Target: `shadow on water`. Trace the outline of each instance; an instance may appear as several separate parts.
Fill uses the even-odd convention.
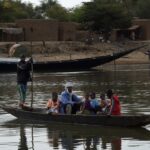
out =
[[[47,142],[49,146],[50,147],[54,149],[59,149],[61,146],[61,149],[73,150],[79,147],[82,147],[82,149],[87,150],[91,150],[106,149],[108,148],[112,150],[121,150],[122,145],[122,141],[125,139],[135,139],[139,141],[149,141],[150,139],[150,131],[144,128],[129,128],[107,127],[97,126],[79,125],[75,125],[57,124],[53,123],[49,124],[32,124],[25,121],[21,121],[17,119],[9,121],[8,121],[1,125],[2,127],[9,128],[19,128],[20,135],[20,139],[18,145],[18,150],[26,150],[30,149],[34,150],[34,146],[36,141],[34,141],[34,130],[35,132],[39,129],[46,129],[47,135]],[[30,128],[31,130],[30,135],[32,146],[29,148],[26,135],[26,128]]]

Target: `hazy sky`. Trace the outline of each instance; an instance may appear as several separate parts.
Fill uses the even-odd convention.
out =
[[[82,2],[87,2],[92,0],[58,0],[58,4],[59,2],[63,7],[70,8],[71,8],[78,5],[82,4]],[[39,5],[41,0],[21,0],[24,2],[30,2],[36,5]]]

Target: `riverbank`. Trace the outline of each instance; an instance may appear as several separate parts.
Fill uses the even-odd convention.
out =
[[[127,42],[120,43],[114,42],[116,43],[97,43],[89,44],[91,45],[81,42],[36,42],[32,42],[32,46],[30,42],[20,42],[21,45],[25,46],[28,51],[32,52],[33,59],[37,61],[52,61],[57,60],[61,61],[62,60],[75,59],[88,58],[97,56],[101,56],[128,49],[140,46],[145,44],[149,44],[149,46],[140,49],[131,53],[130,54],[115,61],[116,64],[143,64],[150,63],[149,56],[144,54],[146,51],[150,49],[150,41],[133,41],[125,41]],[[12,45],[16,43],[13,42],[1,42],[0,45],[0,57],[10,57],[9,54],[9,50]]]

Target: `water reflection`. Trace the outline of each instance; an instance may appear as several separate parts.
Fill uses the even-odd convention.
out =
[[[41,136],[42,141],[40,141],[46,144],[45,138],[46,139],[47,137],[47,143],[49,146],[49,148],[57,149],[72,150],[80,149],[89,150],[97,150],[101,149],[114,150],[122,150],[122,142],[124,142],[124,140],[129,140],[133,139],[137,141],[150,141],[150,131],[149,131],[144,128],[125,128],[105,127],[78,125],[67,125],[51,123],[50,125],[44,125],[46,124],[41,125],[36,124],[29,124],[24,121],[14,120],[5,123],[4,126],[8,128],[19,128],[20,136],[20,140],[18,146],[18,150],[27,150],[31,149],[33,150],[35,149],[34,144],[37,148],[40,142],[39,139],[37,141],[37,132],[43,131],[43,129],[48,129],[44,131],[48,133],[44,134]],[[30,132],[26,133],[30,128]]]
[[[86,150],[92,150],[90,149],[94,150],[97,150],[98,149],[97,146],[99,145],[100,141],[101,140],[97,137],[87,137],[86,139],[85,137],[85,141],[84,148]],[[106,146],[106,148],[107,148],[107,147]]]
[[[53,147],[54,149],[58,149],[59,145],[59,136],[60,138],[59,132],[53,131],[49,132],[48,133],[48,140],[50,147]]]
[[[26,125],[22,124],[20,126],[20,141],[18,146],[18,150],[28,150],[27,141],[26,135],[25,132],[25,126]]]
[[[48,139],[53,141],[57,141],[57,147],[59,147],[58,144],[62,145],[62,148],[65,149],[71,150],[76,149],[79,147],[82,147],[82,149],[89,150],[107,149],[114,150],[121,150],[122,140],[122,139],[127,138],[132,138],[137,140],[141,140],[145,139],[146,140],[150,140],[150,132],[145,129],[141,128],[132,129],[114,128],[110,127],[84,126],[78,126],[60,125],[58,126],[54,124],[55,125],[48,126],[47,131],[48,129]],[[56,134],[52,134],[52,130],[54,133]]]

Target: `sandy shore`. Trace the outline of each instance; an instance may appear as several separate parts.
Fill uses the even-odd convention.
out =
[[[32,48],[32,55],[34,60],[39,61],[47,61],[62,60],[75,59],[86,58],[111,54],[114,52],[121,51],[119,50],[124,50],[140,46],[146,44],[148,44],[148,46],[135,51],[126,56],[116,60],[116,64],[137,64],[150,63],[149,56],[144,54],[146,51],[150,49],[150,41],[137,41],[135,42],[129,41],[122,43],[95,43],[91,45],[88,45],[84,43],[80,42],[45,42],[45,46],[42,42],[33,42],[31,47],[31,42],[22,42],[21,44],[26,47],[30,52]],[[13,42],[1,42],[0,45],[0,57],[9,57],[9,51],[10,47],[15,43]]]

